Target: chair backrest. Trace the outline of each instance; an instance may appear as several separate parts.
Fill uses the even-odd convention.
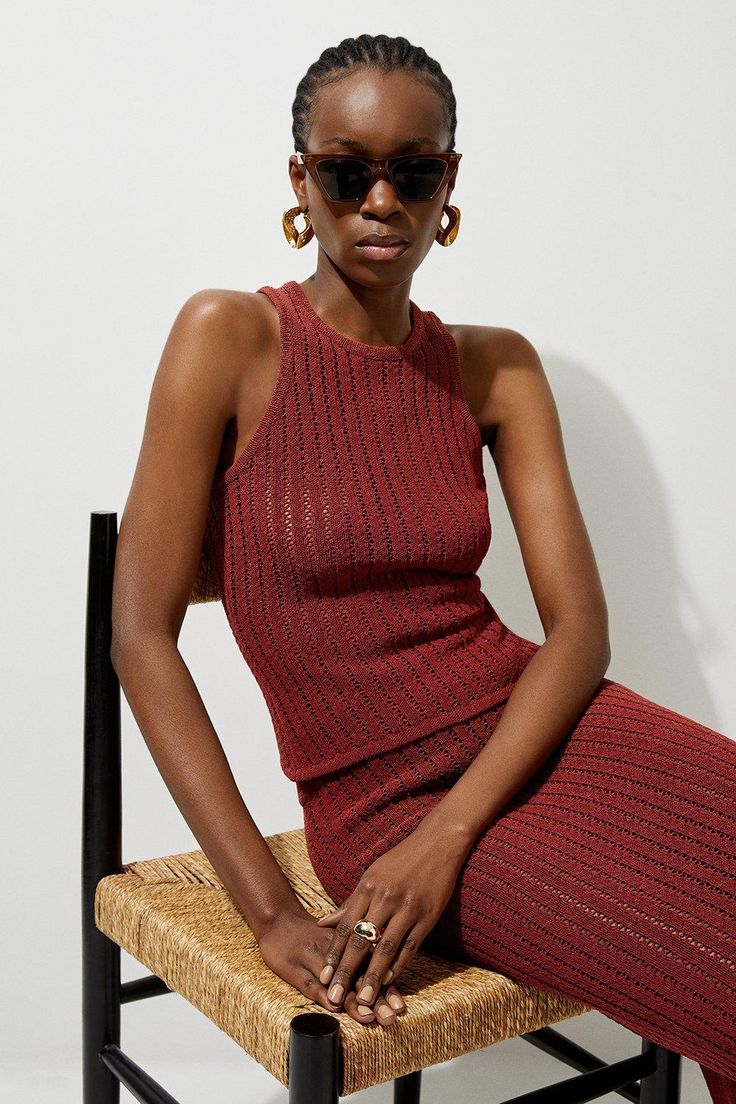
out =
[[[116,511],[94,511],[90,513],[85,627],[81,879],[81,912],[83,959],[83,1025],[85,1052],[97,1054],[101,1040],[119,1039],[120,1000],[108,998],[120,989],[120,948],[100,931],[95,922],[95,897],[98,884],[105,877],[122,873],[122,769],[121,746],[121,687],[111,659],[112,629],[112,597],[118,530]],[[212,572],[209,553],[210,525],[209,521],[190,604],[220,599],[218,576]],[[87,1098],[98,1100],[97,1081],[102,1067],[95,1063],[85,1076],[92,1086]]]
[[[120,1002],[108,997],[118,992],[120,981],[120,951],[95,925],[95,891],[100,878],[122,871],[122,825],[120,685],[110,657],[112,614],[112,588],[118,528],[116,512],[91,512],[90,520],[85,632],[82,812],[81,907],[83,962],[83,1029],[85,1053],[98,1053],[102,1032],[107,1039],[119,1039],[120,1021]],[[99,1099],[99,1081],[104,1079],[97,1062],[85,1075],[86,1099]],[[104,1026],[99,1022],[104,1014]]]
[[[113,511],[91,511],[90,518],[86,603],[84,709],[83,817],[83,850],[82,871],[83,895],[93,894],[98,880],[121,869],[122,807],[120,685],[110,657],[112,638],[112,597],[118,529],[117,513]],[[218,519],[211,499],[197,573],[189,605],[221,600],[221,582],[213,558],[213,540]]]
[[[120,684],[110,658],[112,617],[112,588],[118,530],[116,512],[95,511],[90,514],[90,524],[86,608],[84,678],[83,849],[83,877],[98,878],[121,868],[121,767]]]

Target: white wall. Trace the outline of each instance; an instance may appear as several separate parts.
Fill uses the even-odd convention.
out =
[[[452,201],[462,208],[461,234],[450,249],[433,249],[412,284],[412,298],[447,321],[512,326],[536,344],[557,397],[573,474],[609,602],[613,659],[608,675],[729,735],[736,732],[733,468],[734,354],[734,6],[727,0],[506,0],[490,3],[373,3],[364,17],[328,4],[74,3],[5,4],[0,62],[3,96],[0,162],[3,296],[3,668],[4,886],[1,1050],[17,1099],[23,1077],[33,1075],[33,1100],[79,1100],[80,997],[79,872],[84,601],[89,511],[123,509],[140,442],[150,384],[170,325],[184,300],[199,288],[275,285],[314,271],[316,242],[295,253],[281,236],[281,213],[294,202],[285,166],[292,149],[290,109],[298,80],[324,47],[361,32],[403,34],[437,58],[453,82],[458,102],[457,147],[464,155]],[[264,835],[302,823],[293,785],[281,775],[266,707],[231,638],[220,605],[189,610],[181,644],[257,823]],[[124,1008],[124,1046],[182,1099],[199,1099],[217,1063],[219,1100],[241,1099],[246,1077],[270,1100],[285,1093],[176,996]],[[124,706],[125,860],[196,847]],[[490,457],[485,457],[495,534],[482,575],[486,592],[516,631],[544,639]],[[499,1077],[507,1095],[522,1091],[516,1060],[531,1088],[565,1072],[523,1043],[511,1043],[452,1072],[434,1071],[426,1095]],[[609,1053],[633,1053],[630,1033],[593,1014],[568,1024],[570,1034]],[[686,1063],[692,1099],[709,1099],[696,1066]],[[126,957],[125,977],[143,972]]]

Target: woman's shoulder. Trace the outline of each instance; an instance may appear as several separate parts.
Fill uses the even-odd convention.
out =
[[[532,348],[531,343],[525,336],[512,328],[477,324],[457,324],[443,323],[452,335],[461,353],[465,353],[469,359],[473,358],[487,362],[497,362],[512,357],[517,360],[530,352]]]
[[[473,324],[445,324],[457,346],[464,392],[485,442],[489,440],[494,428],[501,419],[503,409],[508,403],[508,392],[516,389],[519,379],[527,374],[518,370],[526,368],[542,371],[541,362],[536,350],[528,338],[512,328]]]
[[[218,364],[223,371],[232,376],[239,389],[248,376],[261,374],[263,363],[270,363],[278,354],[280,340],[278,315],[273,305],[266,295],[257,292],[207,287],[192,294],[182,308],[180,315],[188,319],[193,331],[197,332],[202,347],[211,351],[209,370],[216,370]]]
[[[250,341],[261,338],[266,340],[278,331],[276,312],[267,297],[262,293],[222,288],[206,288],[194,292],[186,301],[182,309],[202,325],[206,325],[237,342],[245,337]]]
[[[463,374],[477,381],[479,376],[490,384],[502,369],[508,369],[528,367],[541,368],[541,362],[538,353],[529,339],[519,332],[511,328],[474,324],[445,324],[457,346]]]
[[[279,321],[275,310],[266,296],[253,292],[216,288],[207,288],[193,292],[180,308],[167,343],[178,353],[171,357],[171,372],[184,374],[178,385],[189,388],[198,384],[192,373],[202,381],[214,405],[226,406],[231,416],[242,415],[243,395],[258,390],[263,380],[268,381],[279,358]]]

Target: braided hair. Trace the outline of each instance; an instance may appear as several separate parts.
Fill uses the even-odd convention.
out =
[[[292,107],[292,131],[295,151],[303,153],[306,149],[311,125],[315,95],[320,88],[340,80],[359,68],[372,68],[384,73],[401,70],[411,73],[437,92],[443,104],[446,125],[450,138],[448,149],[454,150],[456,124],[456,102],[451,83],[436,60],[429,56],[422,47],[413,45],[404,37],[362,34],[355,38],[345,38],[337,46],[326,48],[310,66],[298,85]]]

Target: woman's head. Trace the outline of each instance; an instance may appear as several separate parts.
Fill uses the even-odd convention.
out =
[[[401,37],[362,35],[325,50],[300,81],[292,108],[294,149],[301,154],[349,154],[374,158],[453,151],[455,142],[456,106],[451,84],[436,61]],[[309,213],[315,236],[332,263],[351,279],[367,286],[387,286],[404,282],[416,270],[433,243],[454,184],[457,165],[449,166],[444,182],[432,199],[403,200],[384,173],[376,179],[362,201],[332,202],[294,154],[290,156],[290,175],[299,207]],[[392,260],[373,260],[355,243],[372,231],[397,234],[409,240],[408,249]]]

